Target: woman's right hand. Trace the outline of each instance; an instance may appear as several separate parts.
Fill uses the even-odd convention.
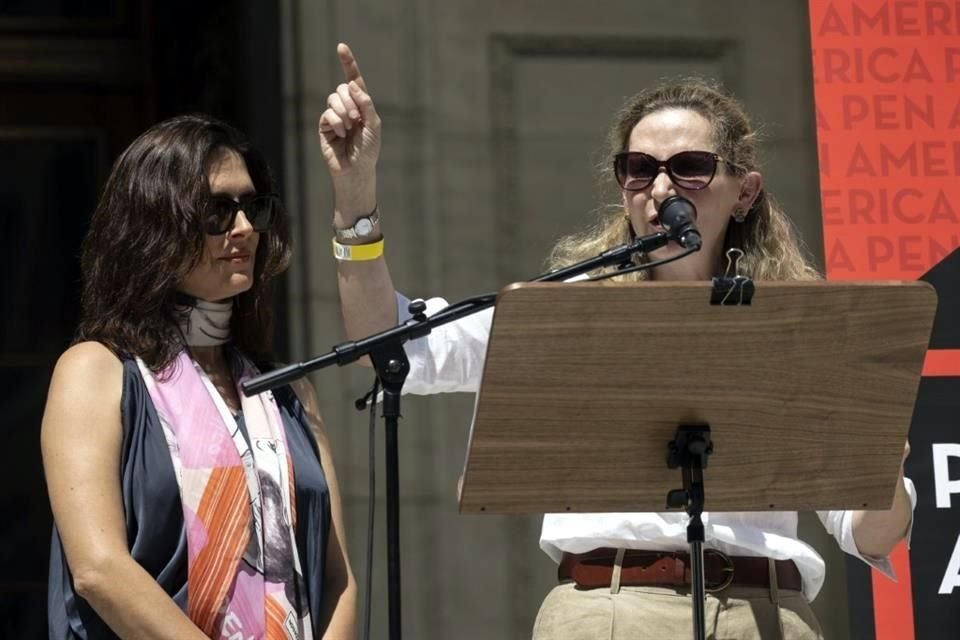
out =
[[[379,156],[381,140],[381,122],[360,72],[356,59],[348,46],[342,43],[336,49],[346,79],[327,97],[327,108],[319,118],[318,131],[322,152],[339,196],[354,194],[342,192],[359,192],[374,184],[376,165]]]
[[[348,46],[341,43],[336,48],[345,79],[327,99],[327,108],[319,119],[319,138],[324,157],[331,175],[334,190],[333,229],[342,231],[351,227],[361,218],[379,210],[379,219],[383,221],[383,212],[377,200],[376,169],[381,143],[381,122],[360,72],[356,59]],[[336,260],[341,306],[347,336],[351,339],[366,337],[396,325],[398,319],[396,296],[385,258],[381,256],[371,260]],[[346,238],[344,244],[365,244],[382,239],[382,231],[368,239]],[[364,357],[360,363],[370,366],[369,359]]]

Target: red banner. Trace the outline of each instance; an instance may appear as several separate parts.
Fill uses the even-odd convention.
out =
[[[960,2],[812,0],[810,4],[825,249],[828,277],[833,280],[917,279],[960,245],[960,115]]]

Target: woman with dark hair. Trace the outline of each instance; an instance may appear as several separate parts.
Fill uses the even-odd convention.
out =
[[[660,229],[659,206],[669,197],[681,195],[695,204],[703,245],[699,253],[643,271],[617,275],[613,282],[646,279],[669,281],[707,280],[724,272],[727,250],[742,251],[738,272],[758,280],[810,280],[820,277],[806,260],[788,219],[765,188],[758,160],[756,134],[739,102],[712,84],[685,79],[644,90],[630,99],[617,116],[610,133],[609,177],[618,184],[620,197],[590,229],[559,241],[549,259],[550,267],[566,266]],[[545,514],[540,546],[558,564],[561,583],[550,592],[539,611],[533,634],[536,640],[688,637],[691,623],[690,570],[685,513],[651,513]],[[707,636],[721,638],[819,638],[823,636],[809,604],[823,585],[826,567],[820,555],[797,537],[797,514],[793,512],[706,513],[705,577],[716,592],[707,595]],[[334,245],[347,336],[354,339],[385,329],[407,318],[407,300],[396,293],[384,258],[376,196],[376,166],[380,149],[381,123],[350,49],[340,44],[338,50],[346,81],[331,93],[319,123],[320,141],[335,189]],[[404,345],[411,364],[404,391],[421,394],[478,390],[493,311],[488,310],[433,329],[429,335]],[[887,511],[827,511],[816,514],[844,551],[890,574],[889,552],[908,535],[917,494],[901,468],[892,508]],[[682,248],[668,245],[641,259],[655,262],[678,255]],[[428,315],[447,305],[437,298],[426,301]]]
[[[53,374],[41,431],[44,466],[55,520],[48,597],[50,638],[351,638],[354,633],[356,589],[346,551],[339,491],[329,446],[313,389],[307,381],[248,398],[239,393],[239,383],[271,365],[271,285],[290,260],[288,221],[265,162],[237,130],[206,116],[183,116],[157,124],[132,143],[115,163],[82,246],[82,316],[75,344],[61,356]]]

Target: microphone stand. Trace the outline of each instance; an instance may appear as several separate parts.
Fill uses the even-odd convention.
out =
[[[429,317],[425,315],[425,303],[419,301],[411,303],[410,308],[413,317],[402,324],[356,341],[348,341],[334,346],[330,352],[304,362],[289,365],[240,383],[242,392],[249,396],[279,387],[312,371],[332,365],[344,366],[366,356],[370,357],[383,388],[383,417],[385,422],[386,466],[389,640],[401,640],[399,529],[399,488],[398,425],[401,391],[411,365],[402,346],[407,341],[426,336],[432,329],[493,306],[496,300],[496,294],[486,294],[455,303]],[[540,275],[533,282],[562,281],[602,267],[623,264],[635,253],[650,253],[676,238],[675,234],[658,232],[637,239],[565,268]]]

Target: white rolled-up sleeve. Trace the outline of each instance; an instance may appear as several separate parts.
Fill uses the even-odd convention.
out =
[[[489,308],[435,328],[427,336],[407,342],[404,347],[410,363],[410,370],[402,392],[420,395],[450,392],[475,392],[479,389],[493,315],[493,308]],[[404,322],[412,317],[408,309],[411,300],[397,292],[398,323]],[[431,298],[426,300],[426,315],[431,316],[449,305],[443,298]]]
[[[855,541],[853,533],[853,511],[846,511],[818,511],[817,514],[827,531],[835,537],[843,551],[861,560],[872,567],[877,569],[890,578],[897,580],[889,556],[879,557],[868,556],[860,553]],[[917,501],[917,496],[914,484],[911,479],[904,477],[904,484],[911,506],[911,516],[906,535],[905,540],[909,549],[914,521],[913,514]]]

